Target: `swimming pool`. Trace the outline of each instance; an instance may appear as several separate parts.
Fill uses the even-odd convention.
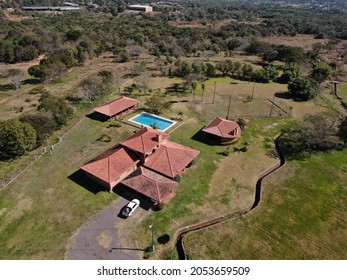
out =
[[[160,128],[159,129],[159,130],[164,131],[176,124],[176,122],[168,119],[164,118],[151,114],[143,112],[135,116],[128,120],[134,123],[146,126],[151,127],[155,125]]]

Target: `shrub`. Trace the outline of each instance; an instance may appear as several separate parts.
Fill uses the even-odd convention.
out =
[[[165,234],[157,238],[158,243],[163,244],[165,244],[169,242],[170,240],[170,236],[167,234]]]
[[[104,142],[111,142],[112,138],[108,135],[106,134],[104,134],[100,136],[97,140],[97,141]]]

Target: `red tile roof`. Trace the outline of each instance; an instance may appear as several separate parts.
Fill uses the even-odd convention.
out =
[[[160,202],[171,193],[174,188],[177,184],[177,182],[171,180],[159,174],[147,169],[148,168],[140,167],[126,179],[122,181],[122,184],[138,192],[143,194],[148,197],[158,202]]]
[[[228,120],[218,117],[216,117],[216,118],[203,128],[202,131],[224,138],[228,138],[232,139],[240,137],[241,131],[240,127],[239,126],[236,122]]]
[[[200,152],[185,146],[167,140],[160,145],[160,146],[151,156],[146,159],[144,166],[158,172],[171,178],[173,178],[177,175],[181,174],[182,172],[192,161]]]
[[[121,97],[102,106],[95,108],[93,110],[102,114],[110,117],[115,115],[139,103],[140,101],[138,100],[123,96],[121,96]]]
[[[141,153],[144,154],[150,151],[157,146],[163,141],[169,137],[169,135],[158,130],[153,129],[148,127],[144,127],[138,131],[134,134],[122,142],[120,144],[130,149]]]
[[[106,182],[110,183],[110,184],[126,173],[129,169],[135,166],[139,161],[138,157],[128,150],[124,148],[118,145],[106,151],[88,163],[81,167],[81,169]]]

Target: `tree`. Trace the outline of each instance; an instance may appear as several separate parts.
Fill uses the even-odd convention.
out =
[[[305,101],[309,100],[313,98],[317,95],[317,86],[314,84],[308,79],[302,78],[298,78],[289,83],[288,88],[289,91],[294,97],[299,99]]]
[[[296,156],[303,152],[324,151],[332,149],[337,149],[341,147],[340,141],[338,137],[337,138],[338,116],[330,113],[322,113],[317,115],[312,115],[305,117],[302,123],[296,128],[289,130],[286,134],[281,141],[281,146],[284,151],[289,155]]]
[[[20,87],[21,83],[23,79],[24,74],[21,70],[17,69],[9,69],[6,74],[6,78],[8,79],[10,83],[14,85],[17,91]]]
[[[149,88],[149,75],[147,74],[145,74],[143,75],[139,77],[138,76],[137,83],[138,85],[141,90],[143,90],[143,91],[146,95]]]
[[[51,113],[58,127],[60,127],[66,125],[68,121],[73,115],[73,109],[66,103],[64,99],[59,97],[48,94],[43,94],[40,99],[40,103],[38,107],[38,110],[43,112],[47,112]]]
[[[36,133],[34,128],[30,124],[26,123],[22,123],[17,119],[13,119],[0,123],[0,156],[4,158],[11,158],[16,157],[22,155],[31,150],[35,147],[36,143]]]
[[[326,80],[330,77],[332,73],[330,67],[324,66],[320,67],[317,67],[313,69],[310,75],[311,79],[312,79],[319,84],[320,84]]]
[[[210,64],[211,63],[206,63],[206,76],[209,77],[215,77],[216,73],[216,69],[215,69],[214,65]]]
[[[47,66],[43,65],[33,65],[35,66],[31,66],[28,70],[29,75],[33,76],[41,81],[45,81],[49,76],[49,68]]]
[[[186,76],[192,72],[192,68],[188,62],[186,61],[181,61],[180,63],[179,61],[177,67],[175,71],[175,75],[179,77],[183,77]]]
[[[298,63],[302,63],[304,60],[304,52],[302,48],[281,45],[276,47],[277,53],[278,51],[277,59],[286,63],[287,66],[293,66],[293,64]]]
[[[149,112],[157,114],[161,114],[163,110],[168,109],[172,106],[171,102],[157,95],[152,95],[151,97],[146,100],[145,105],[148,109]]]
[[[234,67],[234,63],[230,60],[226,60],[221,62],[220,62],[216,64],[216,69],[217,69],[222,72],[223,77],[224,76],[227,76],[229,73],[230,72],[232,71]]]
[[[245,64],[242,66],[241,73],[241,77],[246,80],[250,80],[253,74],[254,70],[255,69],[251,66],[253,65]]]
[[[103,84],[108,84],[112,83],[113,79],[114,79],[113,74],[111,71],[103,70],[101,71],[99,71],[98,75],[101,79]]]
[[[118,94],[122,93],[121,92],[121,89],[122,85],[124,82],[124,80],[120,72],[117,72],[114,77],[114,80],[115,84]]]
[[[67,35],[65,35],[68,41],[76,41],[82,36],[82,32],[79,30],[70,30],[65,34]]]
[[[338,127],[338,135],[341,141],[343,141],[343,142],[346,147],[347,141],[347,117],[345,117],[341,122]]]
[[[82,81],[80,85],[80,91],[82,99],[83,99],[87,101],[93,101],[98,99],[106,94],[104,90],[104,85],[99,83],[96,79],[86,79]]]
[[[35,129],[36,133],[36,141],[37,145],[39,145],[43,144],[45,140],[47,135],[49,135],[58,128],[57,124],[54,119],[52,114],[43,112],[42,113],[27,115],[20,117],[20,121],[23,123],[27,123],[29,124]]]
[[[283,71],[282,75],[278,78],[278,82],[281,83],[285,84],[290,83],[296,79],[300,77],[300,69],[297,67],[290,67],[292,68],[288,68]]]
[[[201,84],[202,96],[202,103],[203,101],[205,89],[205,83],[203,83]]]

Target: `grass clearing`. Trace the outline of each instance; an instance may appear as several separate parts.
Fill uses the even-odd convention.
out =
[[[53,156],[44,156],[33,165],[5,190],[1,193],[0,200],[0,253],[1,259],[61,259],[64,255],[66,242],[77,228],[92,214],[111,202],[118,196],[114,193],[110,194],[106,192],[101,188],[101,192],[94,194],[75,182],[73,178],[69,179],[79,167],[115,143],[131,134],[129,127],[113,128],[107,128],[108,122],[103,123],[86,118],[74,129],[68,133],[60,147],[55,150]],[[103,133],[109,134],[113,138],[111,143],[103,143],[95,140]],[[79,182],[85,184],[87,182]]]
[[[346,229],[346,212],[344,206],[347,202],[346,198],[347,190],[345,185],[347,174],[342,167],[347,165],[347,150],[328,153],[322,153],[312,156],[304,161],[292,161],[264,181],[262,202],[258,208],[246,216],[225,222],[221,224],[188,235],[183,242],[187,251],[194,259],[346,259],[347,255]]]

